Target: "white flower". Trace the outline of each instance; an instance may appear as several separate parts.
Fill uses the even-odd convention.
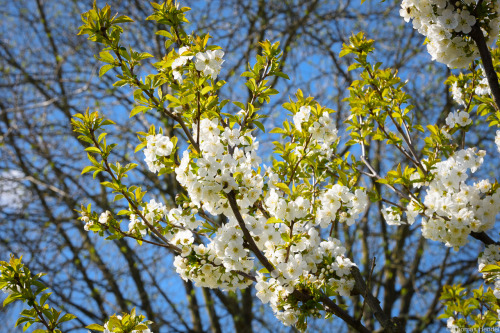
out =
[[[469,113],[468,113],[464,111],[461,111],[457,113],[457,124],[462,127],[464,127],[472,123],[472,121],[469,116]]]
[[[111,212],[109,211],[108,211],[101,213],[101,214],[98,221],[102,224],[107,224],[109,221],[111,217]]]
[[[202,53],[201,52],[196,54],[195,67],[197,71],[202,71],[205,76],[209,76],[209,74],[214,81],[221,70],[221,66],[224,61],[222,58],[224,56],[224,52],[220,50],[209,50],[209,51]]]
[[[446,123],[449,128],[453,128],[456,124],[457,125],[461,127],[464,127],[472,123],[472,121],[469,116],[469,113],[468,113],[464,111],[459,111],[457,112],[449,113],[449,114],[446,119]]]
[[[187,62],[189,60],[193,58],[193,56],[182,56],[182,54],[189,51],[189,48],[187,47],[181,47],[178,52],[179,56],[177,59],[175,59],[171,66],[173,70],[174,69],[184,66]]]
[[[444,28],[447,29],[453,29],[458,26],[458,14],[447,8],[447,9],[443,10],[439,16],[437,18],[438,23]]]
[[[452,86],[452,95],[454,100],[459,104],[463,106],[466,106],[466,104],[464,100],[464,97],[462,89],[459,87],[457,82],[454,82]]]
[[[163,166],[157,158],[157,156],[168,156],[172,153],[173,147],[173,143],[171,142],[169,137],[159,134],[157,135],[150,135],[146,136],[147,146],[145,150],[144,148],[145,160],[151,172],[158,172]]]
[[[187,47],[181,47],[178,52],[179,56],[179,57],[174,60],[171,66],[172,67],[174,79],[182,83],[183,81],[182,73],[183,71],[182,67],[186,65],[187,61],[191,60],[194,56],[182,56],[185,52],[189,52],[189,48]],[[177,69],[180,68],[179,70]]]
[[[497,147],[498,152],[500,152],[500,130],[497,130],[496,133],[495,139],[495,143]]]
[[[400,225],[404,223],[401,220],[401,215],[397,212],[395,208],[393,207],[384,206],[383,210],[382,208],[382,213],[384,218],[389,225]]]
[[[145,236],[147,232],[147,227],[145,223],[142,220],[138,219],[136,215],[135,214],[131,214],[130,217],[130,222],[128,226],[129,229],[128,232],[131,233],[137,228],[142,236]]]
[[[240,132],[238,128],[228,129],[230,128],[226,127],[223,134],[225,138],[230,146],[234,146],[240,143],[240,138],[239,140],[240,134]]]
[[[308,121],[311,111],[311,107],[309,106],[301,106],[299,110],[293,117],[293,121],[297,129],[297,130],[302,131],[302,130],[301,124]]]
[[[156,155],[161,156],[169,156],[171,153],[173,149],[173,144],[167,136],[164,136],[160,137],[156,144]]]

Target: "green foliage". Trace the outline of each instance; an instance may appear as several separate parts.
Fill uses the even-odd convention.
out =
[[[366,38],[362,32],[351,37],[339,55],[354,59],[348,70],[360,72],[358,79],[352,82],[346,101],[350,108],[350,115],[345,121],[348,137],[347,146],[359,145],[361,152],[360,159],[351,154],[336,152],[339,142],[336,129],[329,118],[335,111],[321,105],[300,90],[283,107],[294,120],[285,120],[280,127],[272,129],[270,133],[279,134],[281,140],[275,142],[271,169],[266,171],[270,183],[264,185],[262,197],[247,212],[264,211],[262,200],[269,191],[277,191],[290,201],[299,197],[307,201],[306,218],[312,218],[318,209],[317,196],[321,188],[330,189],[337,184],[346,186],[352,192],[362,188],[359,181],[363,174],[399,194],[401,203],[393,203],[383,198],[376,185],[368,194],[372,202],[385,200],[394,206],[388,209],[392,214],[400,216],[409,202],[415,203],[414,210],[424,212],[418,193],[412,189],[414,184],[432,181],[432,165],[454,152],[460,146],[449,137],[460,130],[431,125],[425,128],[415,120],[411,98],[404,90],[405,84],[394,69],[382,67],[381,63],[373,64],[369,58],[374,50],[374,41]],[[264,41],[260,43],[261,52],[241,76],[247,78],[245,83],[251,98],[245,102],[220,100],[219,92],[226,82],[203,72],[194,61],[188,61],[199,54],[220,49],[218,45],[210,45],[210,34],[190,35],[182,29],[188,7],[179,8],[173,0],[160,4],[152,3],[153,14],[147,18],[168,28],[157,33],[165,38],[165,57],[152,60],[156,72],[139,79],[135,69],[153,55],[123,45],[121,41],[122,28],[118,24],[132,22],[127,16],[111,17],[108,4],[100,10],[94,2],[93,9],[82,15],[83,23],[78,34],[86,34],[90,40],[105,45],[98,57],[104,64],[99,73],[100,77],[113,68],[117,73],[115,87],[128,86],[132,87],[135,104],[130,113],[130,118],[146,112],[157,112],[173,124],[173,132],[180,132],[188,141],[188,162],[196,172],[201,166],[194,165],[193,160],[201,157],[200,142],[200,123],[205,119],[217,119],[220,126],[208,130],[221,132],[239,126],[239,131],[247,133],[259,129],[265,132],[258,109],[279,92],[273,88],[271,77],[289,79],[281,70],[282,53],[277,42]],[[75,115],[72,122],[79,139],[91,145],[85,149],[91,164],[83,169],[82,174],[93,172],[94,179],[100,172],[106,172],[111,179],[100,183],[115,194],[114,201],[125,200],[129,206],[114,215],[137,216],[145,223],[144,228],[124,232],[120,222],[109,212],[100,214],[83,205],[79,212],[86,229],[112,240],[130,236],[140,244],[144,241],[183,253],[191,265],[200,267],[199,257],[193,251],[170,244],[166,238],[175,226],[165,219],[146,220],[147,204],[142,201],[146,192],[137,186],[123,184],[127,175],[137,164],[110,163],[109,157],[116,144],[107,144],[105,126],[115,124],[96,113],[87,112]],[[482,287],[473,291],[473,298],[460,286],[445,286],[441,299],[447,308],[441,318],[452,318],[459,327],[492,327],[497,317],[498,303],[490,289],[483,293]],[[297,328],[306,330],[308,317],[322,317],[319,312],[326,310],[323,301],[339,295],[337,286],[323,284],[313,285],[303,276],[294,289],[298,291],[281,300],[279,311],[291,306],[300,310]],[[473,87],[479,76],[474,72],[468,76],[451,77],[447,82],[470,86],[466,92],[470,96],[468,113],[474,108],[493,125],[499,124],[499,113],[495,111],[492,99],[474,96]],[[402,161],[380,176],[367,159],[366,150],[372,143],[377,141],[391,147]],[[131,314],[115,315],[103,326],[92,324],[86,328],[98,331],[127,332],[148,329],[143,316],[136,316],[134,309]],[[283,243],[277,249],[286,251],[286,261],[291,248],[309,235],[293,233],[294,220],[286,221],[263,214],[269,224],[282,223],[289,228],[280,233]],[[171,155],[159,157],[161,165],[160,175],[174,172],[180,164],[176,137],[169,134],[174,146]],[[201,211],[192,209],[206,220],[195,236],[211,238],[220,226]],[[164,133],[151,126],[147,132],[138,132],[137,152],[148,146],[148,137]],[[347,220],[350,203],[340,203],[333,221]],[[235,202],[241,198],[239,190],[231,189],[220,196]],[[244,178],[240,171],[231,175],[238,189],[243,187]],[[325,272],[336,258],[330,257],[316,264]],[[329,130],[320,139],[328,143],[326,149],[317,139],[320,125]],[[252,248],[252,236],[245,238],[245,246],[258,257],[259,249]],[[184,207],[190,207],[190,199],[181,193],[176,200]],[[164,242],[156,243],[143,238],[144,229]],[[272,274],[272,263],[260,260],[266,268],[261,273]],[[64,316],[60,319],[52,313],[56,324],[72,318]],[[224,110],[227,104],[236,106],[240,112]],[[36,311],[24,314],[26,318],[36,318]],[[245,136],[248,145],[254,144],[253,136]],[[493,273],[499,272],[499,267],[485,267]],[[305,107],[308,117],[298,121]],[[7,304],[18,298],[12,295],[6,300]],[[235,149],[234,144],[227,148],[232,155]],[[44,289],[33,295],[33,301]],[[41,307],[47,301],[42,296]],[[417,154],[416,147],[424,147]],[[301,292],[308,297],[297,297]],[[183,66],[173,66],[182,61]],[[245,230],[243,221],[239,228]],[[241,279],[251,279],[245,275]]]
[[[461,285],[455,285],[451,286],[445,285],[443,288],[440,299],[445,307],[444,312],[438,317],[444,319],[452,317],[453,325],[461,329],[465,328],[480,329],[497,327],[498,317],[498,312],[500,309],[500,304],[489,287],[485,292],[483,286],[472,290]]]
[[[62,312],[51,307],[47,302],[52,292],[47,292],[47,288],[40,280],[44,273],[33,275],[27,267],[22,264],[22,258],[15,258],[12,254],[9,262],[0,261],[0,289],[8,294],[3,303],[4,307],[16,301],[20,301],[27,304],[29,308],[22,311],[19,318],[16,322],[15,327],[24,324],[23,331],[25,331],[32,325],[36,323],[42,324],[47,329],[37,329],[32,332],[40,333],[44,332],[51,333],[62,333],[60,325],[65,322],[69,321],[77,317],[68,313],[61,316]]]
[[[104,326],[97,324],[91,324],[85,328],[95,331],[102,332],[118,333],[145,332],[150,332],[147,325],[150,325],[152,322],[144,319],[146,318],[142,315],[136,315],[136,311],[134,307],[130,313],[122,313],[122,315],[112,315]]]

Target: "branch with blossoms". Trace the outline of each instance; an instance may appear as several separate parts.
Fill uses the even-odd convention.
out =
[[[269,303],[276,317],[286,325],[293,325],[302,330],[307,329],[307,318],[327,318],[334,314],[360,333],[370,330],[334,300],[338,297],[362,295],[382,328],[388,332],[404,332],[401,321],[386,314],[370,291],[355,263],[345,255],[346,249],[341,240],[333,237],[334,227],[341,225],[347,229],[358,222],[368,208],[369,201],[386,203],[381,213],[389,225],[413,224],[420,215],[423,236],[457,250],[468,242],[469,235],[497,247],[485,232],[492,228],[500,206],[499,184],[484,179],[471,186],[466,181],[483,163],[485,152],[465,147],[465,134],[473,123],[469,116],[475,104],[469,102],[466,111],[450,113],[444,126],[428,125],[427,130],[412,117],[411,96],[404,92],[404,84],[394,71],[369,62],[374,43],[361,33],[351,37],[341,53],[355,58],[349,70],[360,70],[359,79],[352,83],[348,99],[351,114],[346,121],[349,139],[343,145],[360,147],[361,157],[338,156],[337,148],[342,142],[331,116],[335,111],[321,105],[298,90],[294,98],[282,106],[292,118],[270,132],[281,136],[281,141],[275,141],[271,167],[264,168],[258,153],[257,132],[265,130],[258,108],[279,92],[267,85],[270,77],[289,78],[281,71],[279,43],[261,42],[262,53],[243,75],[251,97],[247,103],[218,99],[225,82],[217,79],[222,69],[224,53],[218,46],[209,44],[210,35],[188,35],[183,28],[189,8],[178,6],[171,0],[161,4],[152,3],[154,13],[147,18],[169,27],[157,33],[167,38],[165,56],[153,64],[157,72],[139,79],[136,68],[153,56],[122,47],[120,24],[133,21],[125,16],[111,16],[110,6],[94,8],[81,16],[84,22],[79,31],[106,48],[98,55],[105,63],[100,76],[112,68],[120,69],[116,87],[128,85],[133,88],[136,105],[129,116],[154,109],[173,122],[186,137],[188,146],[184,150],[175,136],[167,136],[153,126],[147,132],[139,132],[137,151],[144,149],[145,161],[150,171],[160,175],[174,173],[184,192],[177,197],[177,206],[169,210],[163,203],[143,200],[145,193],[140,187],[123,185],[126,175],[135,165],[121,166],[108,160],[114,145],[106,145],[105,127],[114,124],[96,113],[75,116],[73,124],[81,139],[91,145],[87,150],[91,164],[83,172],[107,172],[112,181],[102,183],[116,193],[115,200],[125,200],[129,207],[117,213],[131,218],[128,231],[121,230],[121,222],[106,212],[99,215],[88,207],[80,211],[89,231],[111,233],[110,239],[128,237],[159,246],[148,237],[161,240],[161,245],[176,253],[174,265],[180,276],[200,286],[234,291],[256,283],[257,297],[264,303]],[[435,59],[451,67],[468,65],[478,54],[476,32],[478,23],[490,39],[498,33],[497,5],[480,2],[473,8],[470,0],[449,5],[446,1],[420,5],[409,0],[403,1],[401,14],[406,20],[413,19],[414,26],[428,38],[428,50]],[[382,176],[369,162],[366,148],[374,140],[394,147],[395,157],[402,162]],[[393,190],[399,197],[398,203],[390,196],[359,186],[362,174]],[[496,88],[490,83],[490,66],[483,60],[494,98]]]
[[[189,194],[180,207],[167,213],[163,205],[141,203],[143,192],[137,187],[128,188],[121,184],[121,177],[112,173],[125,174],[132,168],[112,170],[107,160],[109,150],[102,135],[103,145],[93,134],[99,129],[91,126],[106,122],[95,114],[83,115],[74,123],[78,131],[94,145],[88,151],[101,155],[102,162],[93,161],[93,165],[84,171],[105,171],[111,175],[113,182],[105,183],[129,203],[129,209],[118,213],[131,216],[129,235],[137,225],[141,236],[146,236],[145,229],[173,247],[180,246],[174,265],[183,278],[194,280],[198,285],[228,289],[243,288],[254,280],[241,277],[254,275],[255,264],[249,256],[249,249],[264,268],[256,277],[258,284],[275,291],[272,300],[257,293],[266,302],[270,301],[275,313],[283,322],[305,328],[305,312],[317,316],[321,310],[333,313],[363,331],[363,326],[329,299],[336,294],[349,295],[354,283],[349,270],[354,264],[342,254],[346,251],[335,238],[322,241],[315,227],[329,228],[337,214],[350,226],[366,207],[368,198],[357,188],[354,195],[347,186],[339,185],[329,190],[312,207],[304,178],[304,170],[326,164],[336,145],[336,130],[329,115],[332,111],[297,93],[299,101],[287,106],[294,114],[300,105],[302,114],[295,118],[296,125],[311,120],[311,132],[296,131],[287,125],[288,136],[293,142],[285,147],[277,145],[276,151],[286,161],[294,162],[291,171],[277,163],[263,175],[259,172],[260,158],[255,154],[259,144],[251,133],[253,128],[265,129],[259,119],[257,102],[264,103],[278,91],[268,87],[266,78],[270,76],[287,77],[279,70],[280,44],[262,43],[263,55],[245,74],[252,97],[247,104],[233,102],[243,111],[235,115],[220,112],[228,101],[218,102],[217,92],[225,83],[215,80],[220,71],[223,53],[215,46],[207,46],[208,36],[188,36],[180,33],[185,11],[168,2],[155,7],[155,12],[150,18],[171,26],[171,31],[160,33],[183,47],[178,52],[172,51],[155,65],[160,73],[148,76],[142,83],[132,71],[149,55],[125,50],[119,43],[121,28],[115,25],[129,20],[111,18],[108,6],[101,10],[96,8],[85,14],[81,32],[91,35],[90,39],[108,46],[99,56],[111,63],[105,68],[120,67],[123,73],[116,85],[128,84],[137,88],[135,96],[139,105],[131,111],[131,116],[151,108],[157,109],[179,124],[191,144],[192,150],[184,152],[179,164],[175,158],[176,152],[172,140],[151,128],[138,148],[145,148],[146,162],[152,172],[167,173],[175,171],[178,180]],[[118,237],[123,237],[119,222],[104,215],[102,222],[90,225],[89,230],[102,232],[102,225],[112,225],[106,229]],[[201,212],[200,216],[225,215],[226,223],[221,226],[200,222],[192,215]],[[163,96],[161,85],[167,82],[174,93]],[[97,215],[87,209],[81,219],[95,220]],[[205,241],[194,243],[193,232],[205,236]],[[303,155],[295,148],[306,137]],[[281,249],[287,254],[283,263],[280,259]],[[113,51],[116,57],[111,59],[108,50]],[[318,182],[326,181],[317,173]],[[333,207],[324,206],[327,202],[334,203]],[[194,209],[185,211],[186,204]],[[173,108],[176,114],[165,111]],[[168,109],[162,105],[169,101]]]

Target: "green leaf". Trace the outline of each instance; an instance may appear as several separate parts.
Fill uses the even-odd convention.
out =
[[[82,175],[86,173],[91,171],[95,171],[96,169],[96,167],[92,166],[86,166],[82,171],[81,175],[82,173]]]
[[[105,65],[101,67],[99,73],[99,77],[101,77],[107,72],[111,69],[115,67],[114,65],[110,64],[106,65]]]
[[[30,318],[26,317],[21,317],[16,321],[15,326],[16,327],[23,323],[28,321],[31,320]]]
[[[212,87],[211,86],[208,86],[204,87],[201,91],[201,95],[205,95],[206,94],[212,90]]]
[[[105,120],[101,123],[101,126],[112,125],[116,124],[115,123],[114,121],[107,119]]]
[[[351,71],[358,68],[362,67],[362,65],[358,63],[354,63],[352,64],[348,67],[348,71]]]
[[[100,60],[107,63],[114,63],[115,60],[111,54],[107,51],[103,51],[99,53]]]
[[[66,314],[62,317],[59,319],[58,323],[60,323],[72,320],[78,317],[75,316],[75,315],[68,313]]]
[[[145,52],[144,52],[140,54],[139,55],[139,60],[143,60],[144,59],[153,57],[154,56],[149,53]]]
[[[118,187],[118,185],[111,182],[105,181],[107,182],[101,182],[101,185],[114,189],[117,189]]]
[[[115,87],[121,87],[127,84],[128,82],[125,80],[120,80],[116,82],[112,85]]]
[[[101,142],[103,138],[108,134],[104,132],[100,134],[98,138],[98,142]]]
[[[4,307],[9,304],[13,302],[22,298],[23,297],[19,294],[11,294],[5,299],[3,303],[3,307]]]
[[[134,20],[127,16],[123,15],[116,18],[112,21],[113,23],[114,24],[130,22],[134,22]]]
[[[168,93],[165,97],[167,100],[177,104],[182,105],[181,101],[177,98],[169,94]]]
[[[275,184],[275,186],[282,190],[289,195],[291,194],[291,192],[288,186],[287,186],[283,183],[279,183]]]
[[[274,72],[276,73],[272,73],[276,76],[289,80],[289,76],[287,74],[280,72]]]
[[[89,147],[85,149],[85,151],[94,153],[101,154],[101,152],[99,148],[95,147]]]
[[[141,112],[143,112],[143,113],[150,109],[150,107],[148,106],[147,106],[140,105],[136,106],[131,110],[129,118],[131,118],[137,114]]]
[[[172,38],[172,35],[167,31],[163,30],[160,30],[155,33],[158,35],[164,36],[168,38]]]
[[[103,332],[104,331],[104,327],[100,325],[96,324],[92,324],[85,327],[85,328],[94,330]]]
[[[241,109],[244,110],[246,109],[245,105],[242,103],[237,101],[233,101],[232,103]]]
[[[126,197],[122,194],[119,194],[115,195],[115,196],[113,200],[113,202],[120,200]]]
[[[485,266],[484,266],[481,272],[500,272],[500,267],[498,265],[494,265],[490,264]]]
[[[265,128],[261,122],[259,121],[254,120],[253,123],[261,130],[265,133]]]
[[[241,75],[241,77],[248,77],[252,78],[255,77],[255,74],[251,72],[247,71],[245,73],[244,71]]]
[[[53,292],[48,292],[50,293],[43,294],[40,299],[40,305],[43,305],[47,300],[52,293]]]
[[[134,153],[136,153],[142,149],[147,146],[147,141],[144,141],[135,148]]]
[[[269,133],[274,133],[283,134],[287,132],[280,128],[276,128],[272,129]]]

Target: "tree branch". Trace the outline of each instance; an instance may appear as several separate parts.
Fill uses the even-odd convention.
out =
[[[498,81],[498,77],[492,62],[491,54],[480,26],[476,23],[472,28],[472,30],[469,35],[473,39],[477,46],[479,51],[484,68],[485,74],[492,94],[496,105],[496,109],[500,111],[500,86]]]
[[[380,301],[372,295],[372,294],[368,289],[359,269],[356,267],[352,267],[351,272],[355,280],[355,288],[357,288],[361,295],[364,295],[366,302],[373,312],[375,316],[382,326],[387,332],[392,333],[405,332],[398,318],[389,318],[380,306]]]

